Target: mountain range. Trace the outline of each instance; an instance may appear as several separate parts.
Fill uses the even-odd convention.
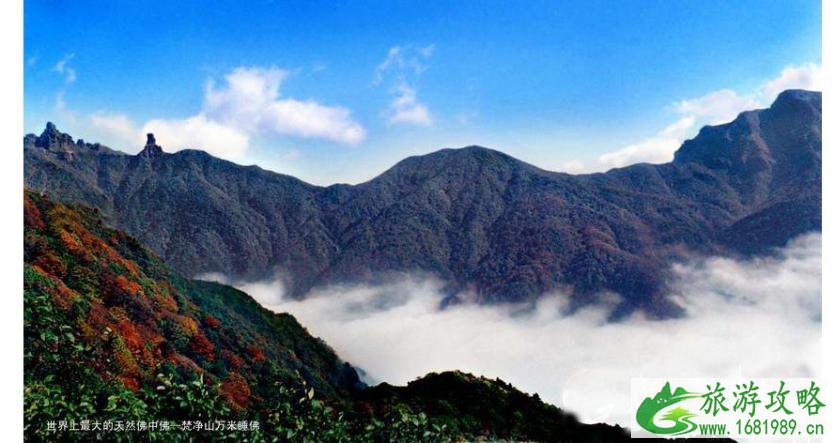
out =
[[[313,288],[334,283],[367,283],[402,273],[426,273],[445,281],[450,302],[469,297],[481,302],[525,301],[557,289],[571,292],[575,307],[596,301],[601,293],[612,292],[622,296],[621,311],[640,309],[657,316],[677,315],[679,308],[667,298],[670,263],[695,254],[748,256],[767,253],[803,232],[821,230],[821,92],[790,90],[781,93],[769,108],[744,112],[728,124],[704,127],[677,150],[672,163],[638,164],[601,173],[574,175],[543,170],[495,150],[473,146],[406,158],[374,179],[358,185],[317,186],[254,166],[242,166],[191,148],[168,154],[149,133],[146,146],[135,156],[72,138],[49,123],[41,134],[24,136],[25,187],[55,199],[96,208],[108,223],[136,237],[178,271],[189,277],[218,272],[235,280],[250,281],[281,276],[291,296],[302,297]]]

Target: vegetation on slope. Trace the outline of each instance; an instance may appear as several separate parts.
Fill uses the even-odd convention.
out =
[[[25,235],[24,301],[25,367],[25,437],[32,441],[76,440],[207,441],[441,441],[491,439],[556,441],[622,441],[628,438],[624,429],[603,425],[584,425],[564,412],[502,382],[456,372],[429,375],[400,388],[386,384],[366,389],[351,366],[341,361],[325,343],[309,334],[291,315],[271,313],[242,292],[220,284],[188,280],[169,270],[161,260],[124,233],[106,227],[95,210],[58,204],[29,191],[24,195]],[[225,431],[177,429],[185,422],[227,423]],[[166,420],[171,429],[139,429],[140,423]],[[60,430],[60,422],[74,422],[82,427],[86,420],[89,431]],[[228,423],[245,423],[246,430],[229,430]],[[116,429],[95,431],[107,421]],[[132,422],[135,430],[124,429]]]
[[[161,417],[171,421],[259,420],[259,430],[229,437],[260,440],[265,437],[309,432],[339,423],[337,409],[343,409],[351,391],[362,386],[353,368],[339,360],[329,347],[309,334],[291,315],[270,313],[240,291],[217,284],[188,281],[170,272],[160,260],[123,233],[105,227],[93,210],[72,208],[51,202],[35,194],[25,194],[25,288],[25,422],[27,437],[38,440],[52,440],[57,436],[48,424],[60,421],[150,420]],[[207,435],[158,431],[147,434],[156,439],[206,439]],[[144,435],[116,432],[108,437],[143,440]],[[90,438],[82,432],[61,437]],[[302,416],[307,421],[295,423]]]

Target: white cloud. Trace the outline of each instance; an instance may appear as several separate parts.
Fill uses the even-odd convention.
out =
[[[130,152],[134,146],[141,148],[145,133],[153,132],[166,151],[173,152],[186,148],[201,149],[221,158],[240,159],[246,152],[252,137],[261,134],[276,134],[307,138],[325,139],[341,143],[355,145],[363,141],[366,135],[365,129],[352,119],[350,110],[337,106],[326,106],[312,100],[300,100],[279,97],[280,86],[289,73],[279,68],[238,67],[224,77],[225,83],[219,86],[210,80],[207,84],[201,109],[197,114],[183,118],[149,120],[139,128],[131,119],[122,114],[100,111],[90,115],[90,124],[96,134],[103,136],[104,140]]]
[[[158,142],[168,152],[176,152],[183,149],[200,149],[218,157],[230,159],[240,158],[245,152],[249,143],[249,135],[231,127],[208,119],[202,114],[182,119],[153,119],[138,127],[127,115],[100,111],[90,115],[89,121],[92,134],[106,144],[127,152],[137,152],[144,146],[145,134],[154,133]]]
[[[97,137],[97,140],[120,147],[141,147],[144,139],[140,131],[136,128],[134,123],[128,116],[121,114],[99,111],[90,115],[90,123]]]
[[[380,63],[376,68],[374,74],[373,83],[378,84],[382,82],[385,72],[397,65],[399,68],[403,63],[403,58],[401,55],[401,46],[394,46],[387,51],[387,55],[383,62]]]
[[[427,68],[426,63],[433,54],[435,49],[435,45],[430,45],[423,47],[417,47],[413,45],[408,45],[404,46],[393,46],[387,52],[387,57],[376,68],[374,73],[373,84],[380,84],[388,74],[394,74],[397,82],[402,82],[411,77],[416,77],[421,75]]]
[[[53,109],[57,112],[61,113],[67,111],[68,109],[64,95],[63,91],[56,94],[55,100],[53,105]]]
[[[270,129],[278,133],[293,135],[306,138],[322,138],[346,144],[357,145],[365,139],[366,133],[363,127],[352,120],[350,111],[346,108],[325,106],[311,100],[303,101],[292,99],[276,100],[268,106],[265,110],[263,123]]]
[[[724,123],[733,120],[741,111],[755,109],[761,104],[750,96],[742,96],[730,89],[724,89],[715,91],[694,99],[683,100],[677,103],[675,107],[677,113],[707,122],[714,125]]]
[[[366,133],[363,127],[352,119],[350,110],[344,107],[324,105],[312,100],[300,100],[278,97],[281,84],[287,75],[287,71],[276,68],[239,67],[225,76],[226,84],[218,88],[211,81],[206,88],[203,110],[206,118],[217,121],[249,134],[258,133],[272,133],[307,138],[325,139],[345,144],[356,145],[364,140]]]
[[[388,120],[387,118],[388,125],[402,123],[424,126],[430,126],[433,122],[428,109],[424,104],[417,101],[416,97],[416,93],[414,89],[405,85],[400,85],[390,106]]]
[[[820,65],[810,63],[802,65],[785,67],[778,76],[765,82],[754,92],[744,95],[730,89],[723,89],[710,92],[702,96],[679,101],[672,106],[673,111],[679,114],[679,118],[653,136],[600,156],[593,162],[574,162],[570,165],[575,172],[594,172],[641,162],[660,163],[671,161],[675,152],[688,137],[696,134],[698,127],[705,125],[716,125],[731,121],[741,112],[769,106],[780,92],[789,89],[821,90],[823,83],[823,73]]]
[[[68,64],[75,56],[74,52],[66,55],[61,59],[53,66],[52,70],[63,76],[64,76],[65,83],[69,84],[76,81],[76,73],[75,69],[69,66]]]
[[[205,92],[202,111],[211,119],[251,132],[255,132],[260,129],[261,121],[266,110],[279,94],[279,89],[288,72],[278,68],[267,68],[239,67],[224,76],[225,84],[218,89],[213,80],[208,81]]]
[[[53,110],[58,117],[58,119],[68,124],[73,125],[77,123],[78,119],[76,112],[69,107],[65,98],[65,91],[61,91],[56,94],[53,106]]]
[[[321,337],[345,359],[366,371],[371,380],[402,384],[431,371],[459,369],[508,381],[527,392],[537,392],[544,400],[577,413],[583,421],[629,424],[630,377],[756,377],[760,376],[807,377],[818,374],[821,355],[821,235],[813,234],[794,240],[776,257],[742,261],[720,258],[697,259],[674,266],[674,292],[689,314],[685,318],[661,321],[646,320],[639,315],[618,323],[606,323],[607,308],[599,307],[584,309],[570,316],[563,313],[567,298],[559,292],[545,297],[534,306],[509,304],[488,306],[465,304],[439,310],[442,283],[432,280],[408,278],[381,286],[332,287],[316,291],[304,300],[286,299],[280,281],[239,286],[268,308],[293,314],[314,334]]]
[[[386,58],[375,69],[373,80],[373,84],[378,85],[386,79],[391,78],[391,90],[392,99],[384,115],[388,124],[408,124],[420,126],[431,126],[434,120],[427,105],[418,101],[416,83],[421,74],[425,71],[427,61],[432,55],[434,51],[434,45],[423,47],[411,46],[394,46],[388,50]]]
[[[607,169],[621,167],[640,162],[659,163],[670,161],[673,155],[687,135],[691,133],[696,117],[688,116],[680,119],[666,127],[653,137],[644,140],[635,144],[629,145],[617,151],[601,155],[598,159],[598,164]]]
[[[183,119],[159,119],[151,120],[144,124],[140,133],[155,133],[156,139],[174,148],[169,151],[175,151],[188,148],[204,150],[217,157],[233,159],[241,157],[245,152],[249,143],[248,135],[233,127],[208,119],[204,115],[201,114]]]
[[[759,92],[762,103],[771,103],[777,96],[781,92],[788,89],[822,90],[824,83],[824,77],[821,65],[812,63],[808,63],[800,66],[789,66],[783,69],[778,77],[769,81],[763,86]]]

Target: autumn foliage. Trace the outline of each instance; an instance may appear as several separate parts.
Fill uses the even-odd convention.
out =
[[[220,321],[216,318],[214,316],[208,315],[203,320],[206,326],[210,328],[218,328],[220,325]]]
[[[263,360],[265,359],[264,353],[262,349],[256,346],[252,345],[251,345],[247,347],[247,349],[248,353],[252,360],[256,362]]]
[[[47,290],[55,304],[64,314],[72,317],[79,339],[90,346],[97,363],[95,366],[104,380],[114,380],[135,392],[153,381],[156,373],[163,364],[172,364],[188,372],[204,372],[201,363],[214,363],[219,347],[224,357],[222,360],[234,372],[246,366],[244,358],[238,355],[242,351],[249,361],[263,361],[263,352],[255,355],[243,344],[243,341],[224,328],[223,321],[212,315],[200,312],[196,306],[164,275],[148,275],[136,261],[136,258],[151,266],[160,260],[143,249],[136,249],[137,243],[118,231],[105,228],[97,218],[84,211],[53,203],[33,193],[24,194],[25,260],[46,282],[41,289]],[[235,407],[246,406],[251,391],[244,375],[237,373],[223,376],[223,396]],[[203,328],[213,331],[216,340],[224,337],[225,348],[208,337]],[[228,347],[238,340],[242,341],[239,347]]]
[[[273,407],[281,396],[275,385],[293,387],[314,386],[325,399],[343,396],[344,367],[330,348],[309,334],[293,317],[268,311],[240,291],[219,284],[188,280],[171,271],[160,259],[126,234],[106,227],[94,210],[63,205],[27,191],[24,196],[25,353],[26,403],[30,411],[53,411],[62,418],[70,411],[97,408],[97,413],[121,411],[129,415],[141,410],[186,416],[195,411],[224,411],[245,419]],[[27,422],[47,419],[29,411],[25,416]]]
[[[233,372],[227,378],[221,385],[221,393],[231,403],[239,408],[244,408],[247,406],[251,392],[246,380],[240,375]]]

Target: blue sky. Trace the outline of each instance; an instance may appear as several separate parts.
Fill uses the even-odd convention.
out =
[[[39,133],[47,119],[73,135],[135,153],[144,142],[144,131],[153,130],[164,149],[201,148],[239,163],[255,164],[321,184],[362,181],[373,177],[405,156],[474,144],[495,148],[548,169],[575,172],[601,170],[637,161],[664,162],[683,139],[695,135],[700,125],[728,120],[742,109],[767,105],[778,90],[788,87],[821,87],[821,3],[800,1],[646,1],[408,2],[177,1],[157,2],[54,1],[26,0],[24,14],[25,130]]]

